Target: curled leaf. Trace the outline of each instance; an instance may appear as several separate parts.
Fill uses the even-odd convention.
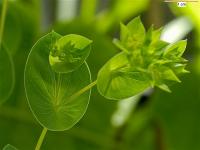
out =
[[[91,45],[92,41],[82,36],[73,34],[71,34],[62,37],[53,43],[51,51],[50,50],[49,61],[51,66],[54,71],[60,73],[66,73],[71,72],[75,70],[82,65],[88,56],[90,52],[91,48]]]

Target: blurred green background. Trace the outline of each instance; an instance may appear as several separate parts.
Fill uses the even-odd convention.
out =
[[[20,150],[30,150],[34,149],[42,128],[36,121],[30,111],[26,99],[24,89],[23,77],[24,67],[29,51],[38,38],[50,31],[53,30],[63,35],[71,33],[79,34],[88,37],[94,41],[91,53],[87,61],[91,70],[93,80],[95,80],[98,71],[106,61],[119,51],[112,43],[113,37],[118,37],[119,31],[119,22],[125,23],[137,16],[140,15],[147,29],[152,23],[158,28],[164,26],[164,30],[161,39],[173,42],[182,39],[188,39],[188,45],[184,57],[190,61],[187,69],[191,72],[181,77],[182,83],[171,85],[172,93],[166,93],[156,88],[145,93],[139,97],[133,97],[128,100],[116,101],[107,100],[98,94],[96,88],[93,88],[92,95],[88,109],[81,121],[75,125],[72,129],[62,132],[48,132],[42,147],[43,150],[200,150],[200,144],[200,56],[200,2],[187,3],[185,8],[177,7],[177,3],[165,3],[161,0],[9,0],[4,33],[4,41],[10,52],[14,61],[15,69],[15,87],[13,92],[8,101],[0,106],[0,150],[5,145],[9,143],[15,146]],[[0,0],[0,9],[2,9],[2,0]]]

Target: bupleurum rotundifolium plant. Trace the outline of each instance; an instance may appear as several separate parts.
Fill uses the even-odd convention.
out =
[[[146,32],[144,27],[139,17],[137,17],[128,23],[127,26],[121,23],[120,40],[114,39],[114,43],[122,52],[118,54],[112,58],[103,66],[98,75],[97,86],[100,93],[104,96],[109,99],[123,99],[137,94],[144,91],[147,88],[156,86],[166,91],[170,92],[168,85],[171,81],[180,82],[179,78],[176,76],[182,73],[186,73],[189,72],[185,70],[187,60],[181,57],[186,47],[187,41],[185,40],[179,41],[175,43],[171,44],[164,41],[160,40],[160,37],[162,29],[154,30],[153,26]]]
[[[28,57],[25,69],[25,89],[29,105],[35,117],[44,128],[37,144],[36,149],[39,150],[47,130],[60,131],[66,130],[71,128],[79,121],[86,111],[90,98],[91,88],[97,84],[97,88],[100,94],[106,98],[115,100],[119,100],[133,96],[143,92],[148,88],[156,86],[164,90],[169,92],[170,90],[168,86],[172,82],[180,82],[178,75],[189,71],[185,71],[186,61],[182,56],[185,49],[187,41],[183,40],[172,44],[160,40],[160,37],[162,29],[154,30],[153,26],[146,32],[139,16],[128,23],[126,26],[121,23],[120,39],[114,39],[114,44],[122,51],[113,57],[101,68],[95,81],[91,82],[91,77],[89,68],[86,61],[91,49],[92,41],[80,35],[73,34],[62,36],[55,32],[52,32],[41,38],[38,41],[33,47]]]

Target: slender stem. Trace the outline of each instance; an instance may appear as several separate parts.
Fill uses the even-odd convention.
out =
[[[43,128],[42,132],[38,140],[37,144],[35,148],[35,150],[40,150],[40,148],[42,144],[44,139],[47,132],[47,128]]]
[[[83,88],[71,96],[70,99],[74,99],[81,95],[85,92],[87,91],[97,84],[97,80],[88,85]],[[45,136],[47,132],[47,128],[43,128],[42,132],[37,143],[35,150],[40,150],[40,148],[43,142]]]
[[[20,109],[15,108],[8,106],[1,106],[0,111],[0,117],[3,122],[5,120],[3,119],[9,118],[14,119],[14,120],[19,122],[20,120],[20,124],[26,124],[30,125],[34,127],[39,127],[39,124],[34,120],[29,112],[23,111]],[[88,130],[81,128],[73,128],[69,131],[65,131],[64,134],[66,134],[76,138],[81,139],[85,141],[88,141],[94,144],[98,145],[102,147],[105,146],[109,145],[111,144],[107,142],[110,141],[102,135],[100,134],[96,134]]]
[[[97,84],[97,80],[88,85],[83,88],[71,96],[70,99],[74,99],[81,95],[85,92],[87,91]]]
[[[0,30],[0,44],[1,46],[3,35],[4,27],[6,15],[7,7],[7,0],[3,0],[3,3],[1,17]]]

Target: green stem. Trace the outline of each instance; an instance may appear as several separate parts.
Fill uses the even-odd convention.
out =
[[[40,148],[44,140],[45,136],[47,132],[47,128],[44,127],[40,136],[38,140],[37,144],[35,148],[35,150],[40,150]]]
[[[97,84],[97,80],[88,85],[83,88],[71,96],[70,99],[75,99],[81,95],[85,92],[87,91]]]
[[[30,112],[23,111],[20,109],[15,108],[7,106],[1,106],[0,111],[0,115],[1,121],[5,121],[3,120],[9,118],[13,119],[21,124],[30,125],[30,126],[39,128],[39,124],[33,119],[31,114],[28,113]],[[102,134],[96,134],[85,129],[79,128],[72,128],[71,130],[63,132],[65,133],[63,134],[69,135],[75,138],[82,139],[80,140],[88,141],[99,146],[103,147],[109,145],[110,145],[109,140],[101,135]]]
[[[4,27],[6,15],[7,7],[7,0],[3,0],[3,3],[1,17],[0,30],[0,44],[1,46],[3,35]]]

